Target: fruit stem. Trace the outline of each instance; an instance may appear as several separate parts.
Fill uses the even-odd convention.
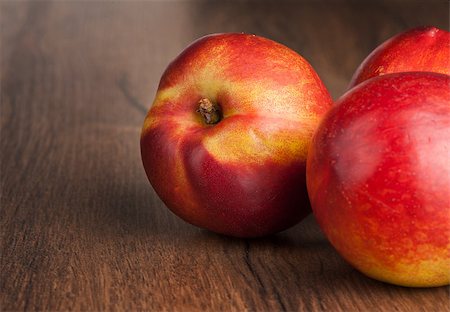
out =
[[[222,116],[219,105],[212,103],[209,99],[205,98],[202,98],[198,103],[198,107],[197,112],[199,112],[202,116],[206,124],[215,124],[219,122],[222,118]]]

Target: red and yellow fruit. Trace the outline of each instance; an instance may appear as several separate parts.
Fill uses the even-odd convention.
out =
[[[309,212],[309,208],[305,182],[306,158],[311,138],[321,117],[331,107],[331,98],[314,70],[301,56],[284,46],[268,39],[246,34],[218,34],[204,37],[193,43],[172,62],[163,74],[155,100],[144,122],[141,137],[141,150],[143,163],[150,182],[159,196],[174,213],[190,223],[216,232],[234,236],[251,237],[266,235],[283,230],[295,224]]]
[[[418,71],[433,72],[450,75],[450,32],[434,27],[421,27],[409,30],[393,37],[383,43],[374,50],[363,62],[354,74],[350,87],[352,87],[370,78],[390,73]]]
[[[450,140],[450,77],[442,74],[417,72],[391,74],[371,79],[353,88],[340,99],[324,118],[315,135],[309,152],[307,170],[307,184],[313,211],[321,227],[332,244],[342,256],[356,268],[370,277],[395,284],[414,287],[449,285],[450,273],[450,168],[449,164]]]

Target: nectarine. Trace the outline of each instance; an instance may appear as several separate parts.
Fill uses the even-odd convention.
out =
[[[166,205],[176,214],[192,224],[216,232],[239,237],[253,237],[271,234],[285,229],[295,224],[310,212],[305,177],[307,151],[314,131],[322,116],[331,107],[331,98],[318,76],[309,63],[294,51],[274,41],[253,35],[233,33],[210,35],[197,40],[183,51],[168,67],[162,76],[156,97],[143,125],[141,137],[141,154],[146,173],[154,189]]]

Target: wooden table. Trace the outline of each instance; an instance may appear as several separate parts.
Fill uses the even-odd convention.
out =
[[[0,302],[2,311],[29,310],[121,310],[292,311],[296,310],[313,311],[449,311],[449,288],[414,289],[392,286],[367,278],[347,265],[327,242],[311,216],[290,230],[268,238],[248,240],[219,236],[184,223],[167,210],[149,185],[141,163],[139,147],[140,130],[145,113],[152,102],[160,76],[165,67],[189,42],[202,35],[215,32],[242,31],[263,35],[283,43],[304,55],[316,69],[335,98],[343,93],[355,68],[375,46],[393,34],[417,25],[429,24],[448,29],[448,4],[444,2],[372,2],[368,4],[329,1],[289,2],[241,2],[211,3],[195,1],[41,2],[2,1],[0,6],[1,36],[1,248]]]

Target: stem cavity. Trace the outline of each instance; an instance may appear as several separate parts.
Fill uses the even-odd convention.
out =
[[[206,124],[210,125],[218,123],[222,118],[222,114],[219,105],[212,103],[209,99],[205,98],[202,98],[198,103],[198,107],[197,112],[199,112],[202,116]]]

